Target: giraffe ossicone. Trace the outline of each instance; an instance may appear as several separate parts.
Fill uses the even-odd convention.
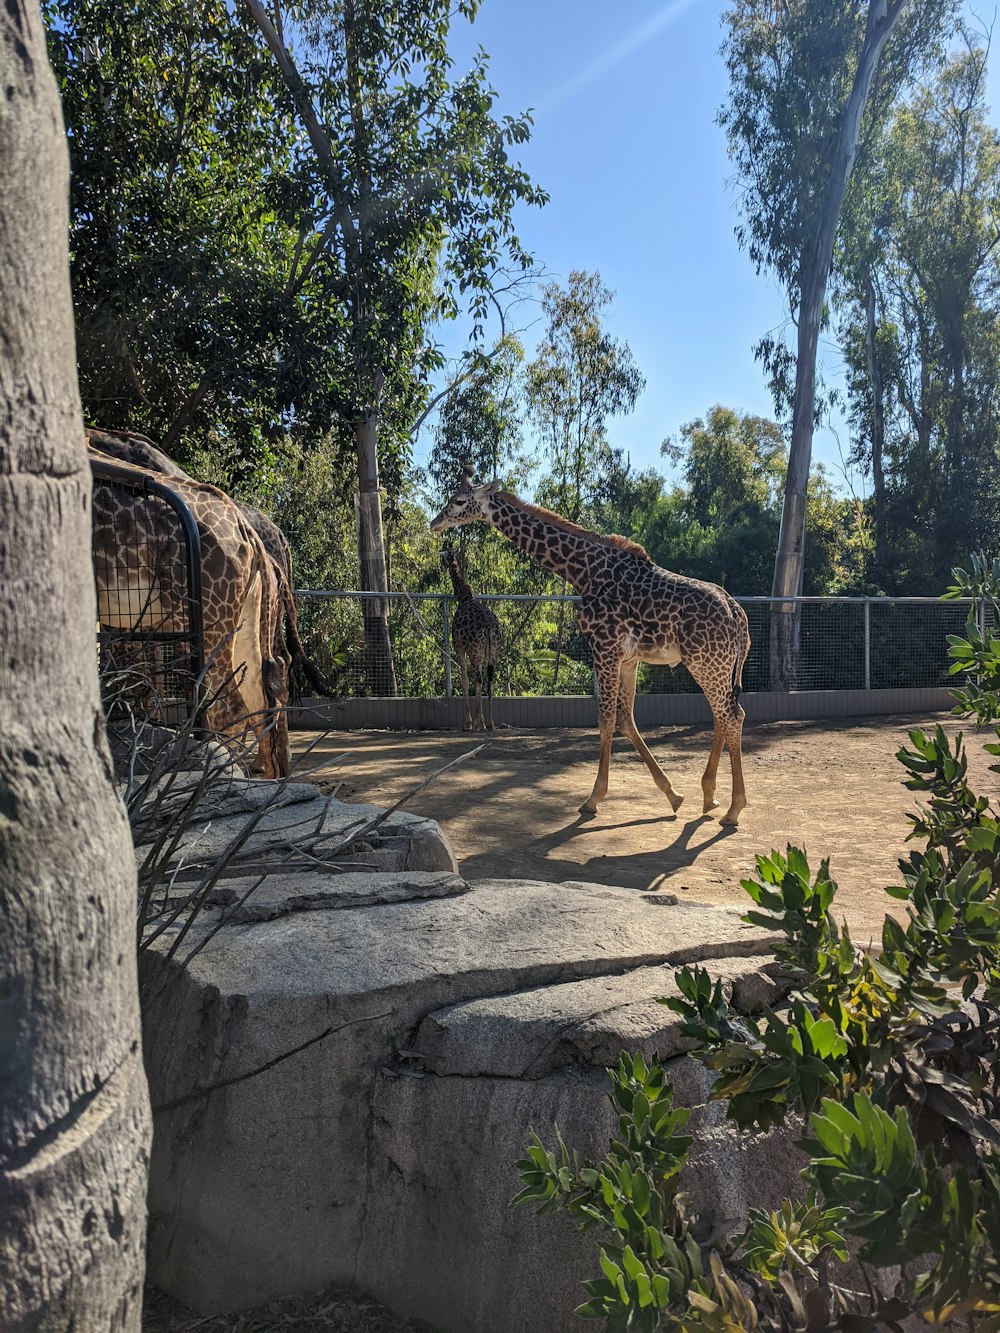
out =
[[[633,710],[639,662],[686,666],[706,696],[714,719],[713,742],[702,782],[704,814],[718,807],[715,795],[718,765],[724,748],[729,750],[732,775],[731,803],[721,822],[735,828],[747,803],[742,768],[742,729],[745,713],[739,703],[743,667],[751,645],[746,613],[723,588],[656,567],[641,546],[621,536],[597,534],[501,489],[499,481],[474,486],[467,474],[446,506],[430,523],[431,532],[441,532],[476,521],[487,521],[523,551],[567,581],[581,597],[579,624],[591,647],[599,690],[600,759],[594,788],[580,810],[592,815],[607,792],[612,739],[616,729],[627,738],[644,760],[656,784],[677,812],[682,800],[643,741],[634,722]]]

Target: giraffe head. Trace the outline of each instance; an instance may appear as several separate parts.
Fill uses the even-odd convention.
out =
[[[441,512],[430,523],[430,532],[438,532],[488,518],[490,510],[489,497],[501,488],[501,483],[497,481],[475,487],[471,480],[472,468],[467,466],[462,481],[457,490]]]

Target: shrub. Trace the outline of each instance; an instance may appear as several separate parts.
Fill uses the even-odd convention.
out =
[[[757,858],[756,876],[742,883],[753,904],[745,919],[781,935],[776,953],[794,982],[786,1002],[756,1019],[730,1013],[721,983],[700,966],[676,972],[678,996],[665,1000],[696,1044],[693,1054],[718,1074],[712,1093],[739,1129],[766,1129],[802,1116],[805,1196],[770,1213],[752,1209],[745,1231],[731,1240],[705,1235],[677,1187],[692,1139],[682,1133],[690,1113],[673,1105],[670,1085],[660,1064],[625,1055],[610,1074],[621,1134],[601,1162],[582,1165],[560,1140],[552,1153],[535,1135],[519,1168],[525,1186],[513,1202],[568,1209],[584,1229],[601,1228],[600,1269],[578,1314],[603,1318],[608,1330],[868,1329],[897,1327],[911,1314],[936,1324],[962,1318],[980,1331],[1000,1330],[1000,822],[989,802],[970,787],[964,743],[938,727],[930,735],[915,729],[899,755],[909,788],[925,795],[909,836],[921,846],[900,862],[901,882],[885,891],[905,905],[905,919],[886,915],[880,951],[859,948],[830,915],[837,888],[825,860],[814,874],[799,848]],[[965,635],[949,638],[953,671],[967,674],[954,711],[994,725],[1000,722],[1000,640],[982,627],[1000,621],[1000,565],[975,560],[970,574],[958,569],[950,595],[978,598]]]

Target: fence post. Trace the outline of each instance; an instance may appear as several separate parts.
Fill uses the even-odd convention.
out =
[[[444,623],[443,628],[443,639],[445,659],[445,697],[452,698],[452,665],[450,631],[450,595],[444,594],[442,601]]]
[[[870,599],[866,599],[864,603],[864,670],[863,674],[864,688],[868,692],[871,688],[871,619],[870,615],[871,605]]]

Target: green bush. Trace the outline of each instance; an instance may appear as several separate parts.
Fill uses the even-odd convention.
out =
[[[664,1002],[679,1015],[696,1057],[717,1073],[713,1094],[739,1129],[766,1129],[801,1116],[805,1198],[769,1213],[753,1209],[742,1235],[706,1237],[677,1186],[692,1139],[682,1133],[690,1113],[673,1105],[671,1087],[659,1062],[625,1056],[610,1074],[621,1134],[601,1162],[582,1165],[560,1140],[554,1153],[534,1136],[519,1169],[525,1186],[513,1202],[568,1209],[584,1229],[601,1229],[600,1269],[578,1314],[604,1319],[607,1330],[834,1330],[896,1329],[911,1314],[937,1324],[959,1319],[987,1333],[1000,1327],[1000,818],[969,784],[965,745],[937,727],[931,735],[915,730],[899,755],[909,788],[925,795],[909,836],[921,846],[900,862],[901,882],[885,891],[905,904],[905,918],[886,915],[880,950],[860,949],[830,915],[837,887],[824,860],[815,874],[798,848],[757,858],[756,876],[742,883],[753,903],[745,919],[780,934],[777,957],[793,981],[786,1002],[755,1019],[731,1013],[720,982],[699,966],[676,972],[678,995]],[[1000,728],[1000,640],[981,628],[1000,619],[1000,565],[977,560],[948,593],[978,599],[965,636],[949,638],[953,670],[968,673],[954,710]]]

